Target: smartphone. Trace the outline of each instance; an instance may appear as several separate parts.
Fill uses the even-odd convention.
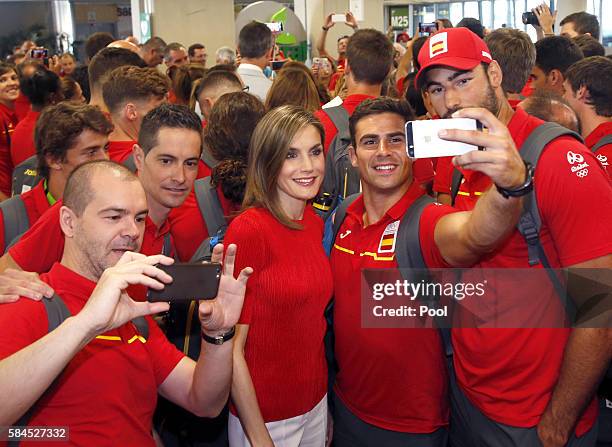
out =
[[[280,70],[287,61],[285,60],[281,61],[271,61],[271,66],[272,70],[276,71]]]
[[[346,15],[344,14],[333,14],[331,17],[332,22],[337,23],[342,23],[346,22]]]
[[[283,31],[283,23],[281,22],[268,22],[266,24],[271,31],[271,32],[275,33],[279,33]]]
[[[450,119],[428,120],[411,121],[407,122],[405,127],[407,152],[409,157],[414,158],[426,158],[462,155],[473,150],[483,150],[482,147],[476,146],[461,142],[444,140],[438,137],[438,132],[443,129],[477,130],[482,131],[483,126],[478,120],[467,118],[454,118]]]
[[[425,34],[430,35],[438,31],[438,24],[435,22],[420,22],[419,25],[419,33],[421,34]]]
[[[162,290],[148,289],[147,300],[150,302],[156,302],[165,301],[169,302],[213,299],[217,295],[222,268],[220,263],[177,263],[170,265],[158,265],[157,267],[170,275],[173,279],[172,283],[166,285]]]
[[[30,57],[33,59],[43,59],[48,58],[48,49],[44,48],[35,48],[30,50]]]

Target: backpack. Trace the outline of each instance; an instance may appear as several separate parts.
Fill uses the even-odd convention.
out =
[[[38,161],[37,156],[31,156],[16,166],[13,171],[12,178],[12,194],[13,196],[21,194],[31,189],[39,183],[43,178],[38,175],[38,167],[37,169]]]
[[[331,120],[338,131],[331,143],[326,156],[324,180],[321,188],[321,192],[330,194],[332,201],[329,211],[323,212],[319,211],[318,214],[326,219],[343,199],[353,194],[359,193],[361,189],[359,171],[351,165],[348,153],[348,147],[350,143],[349,119],[350,117],[346,109],[341,105],[333,107],[327,108],[323,110]]]
[[[559,277],[555,274],[545,253],[539,237],[542,224],[534,189],[524,197],[522,213],[516,228],[524,238],[528,248],[528,260],[530,266],[541,264],[545,269],[549,278],[565,308],[570,321],[573,321],[577,310],[575,304],[571,298],[563,299],[566,293]],[[532,165],[535,171],[540,157],[545,147],[556,138],[567,135],[572,136],[582,143],[582,138],[576,133],[558,124],[551,122],[545,122],[534,129],[522,145],[519,153],[524,160]],[[461,173],[455,168],[452,176],[451,199],[453,207],[463,177]]]
[[[0,202],[0,209],[2,212],[2,216],[4,227],[4,250],[2,254],[6,252],[19,238],[23,234],[30,228],[30,223],[26,208],[24,203],[20,196],[15,196],[5,201]]]
[[[612,134],[607,134],[602,137],[591,149],[592,152],[596,154],[603,146],[610,144],[612,144]]]
[[[51,299],[42,298],[42,301],[44,305],[47,316],[48,326],[47,332],[50,333],[58,327],[67,319],[72,316],[61,297],[55,294]],[[32,418],[35,409],[38,403],[56,387],[62,374],[60,373],[34,404],[28,409],[14,425],[17,426],[27,426]],[[149,328],[145,317],[140,316],[131,320],[138,332],[146,339],[149,337]],[[10,447],[19,446],[20,440],[13,440],[6,443]]]

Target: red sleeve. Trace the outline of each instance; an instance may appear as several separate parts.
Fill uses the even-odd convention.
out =
[[[549,229],[562,266],[567,267],[612,253],[612,186],[606,173],[592,153],[580,143],[570,137],[564,137],[556,140],[548,146],[540,158],[535,174],[535,192],[543,224]]]
[[[40,301],[34,301],[27,298],[20,298],[17,302],[13,303],[0,305],[0,359],[3,359],[26,347],[46,335],[48,323],[44,306]]]
[[[149,327],[149,336],[145,344],[151,358],[157,385],[161,385],[178,364],[185,356],[185,355],[169,342],[158,326],[150,316],[146,316]]]
[[[452,207],[436,203],[425,208],[421,217],[419,231],[419,235],[422,254],[426,265],[430,268],[448,268],[452,266],[447,263],[442,256],[438,247],[435,242],[434,236],[435,228],[440,218],[457,211]]]
[[[5,250],[4,231],[4,217],[2,212],[0,209],[0,253],[4,255]]]
[[[64,245],[64,235],[61,230],[59,222],[59,213],[62,203],[58,202],[43,214],[40,218],[21,238],[8,252],[16,263],[25,271],[41,273],[49,271],[53,264],[60,261],[63,253]]]
[[[331,120],[326,113],[322,110],[315,111],[315,116],[320,120],[324,128],[325,135],[324,142],[324,150],[326,154],[329,149],[331,142],[336,135],[337,134],[337,130],[335,126]]]
[[[452,157],[440,157],[438,159],[436,172],[435,173],[433,189],[436,192],[446,194],[451,194],[452,174],[454,167],[452,163]]]
[[[236,276],[244,267],[249,267],[253,268],[253,273],[248,281],[244,304],[241,315],[239,320],[239,324],[250,324],[253,317],[253,300],[258,299],[257,295],[260,283],[259,274],[264,266],[264,260],[267,251],[265,229],[257,219],[252,210],[249,210],[234,219],[230,224],[224,239],[224,244],[226,247],[233,243],[237,245],[237,253],[235,267],[234,271]]]
[[[611,180],[612,178],[612,168],[609,163],[612,163],[612,144],[607,144],[600,148],[597,153],[596,156],[601,165],[603,166]]]
[[[13,166],[11,162],[10,149],[6,132],[4,125],[8,126],[8,124],[0,121],[0,192],[1,192],[10,197],[11,193],[12,173]]]

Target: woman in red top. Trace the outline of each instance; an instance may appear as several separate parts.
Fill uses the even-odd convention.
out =
[[[332,279],[330,267],[321,244],[323,224],[308,203],[317,194],[324,175],[323,127],[311,113],[294,106],[282,106],[271,111],[258,123],[251,140],[244,206],[246,210],[231,222],[225,238],[226,243],[239,243],[238,265],[253,267],[254,272],[249,284],[241,317],[237,328],[234,352],[234,373],[231,395],[233,406],[229,424],[229,446],[324,446],[327,421],[326,389],[327,375],[323,341],[325,330],[324,310],[332,295]]]
[[[34,130],[38,117],[44,108],[54,104],[62,100],[61,86],[60,79],[58,75],[42,66],[38,66],[30,76],[22,77],[20,84],[20,88],[22,92],[31,103],[31,108],[26,115],[17,125],[11,140],[11,150],[10,148],[12,166],[16,166],[28,158],[36,154],[36,150],[34,142]]]
[[[13,66],[9,64],[0,62],[0,201],[7,199],[11,194],[12,171],[13,169],[10,156],[10,143],[13,131],[18,121],[15,113],[14,106],[15,101],[19,95],[19,83],[17,74]]]

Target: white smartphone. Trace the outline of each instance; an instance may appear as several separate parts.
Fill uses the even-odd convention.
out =
[[[338,22],[342,23],[346,22],[346,15],[344,14],[333,14],[331,18],[332,22]]]
[[[444,140],[438,137],[438,132],[443,129],[477,130],[482,131],[482,124],[477,120],[469,118],[453,118],[451,119],[425,120],[411,121],[407,122],[405,128],[407,152],[409,157],[414,158],[424,158],[462,155],[473,150],[482,150],[484,148],[461,142]]]

